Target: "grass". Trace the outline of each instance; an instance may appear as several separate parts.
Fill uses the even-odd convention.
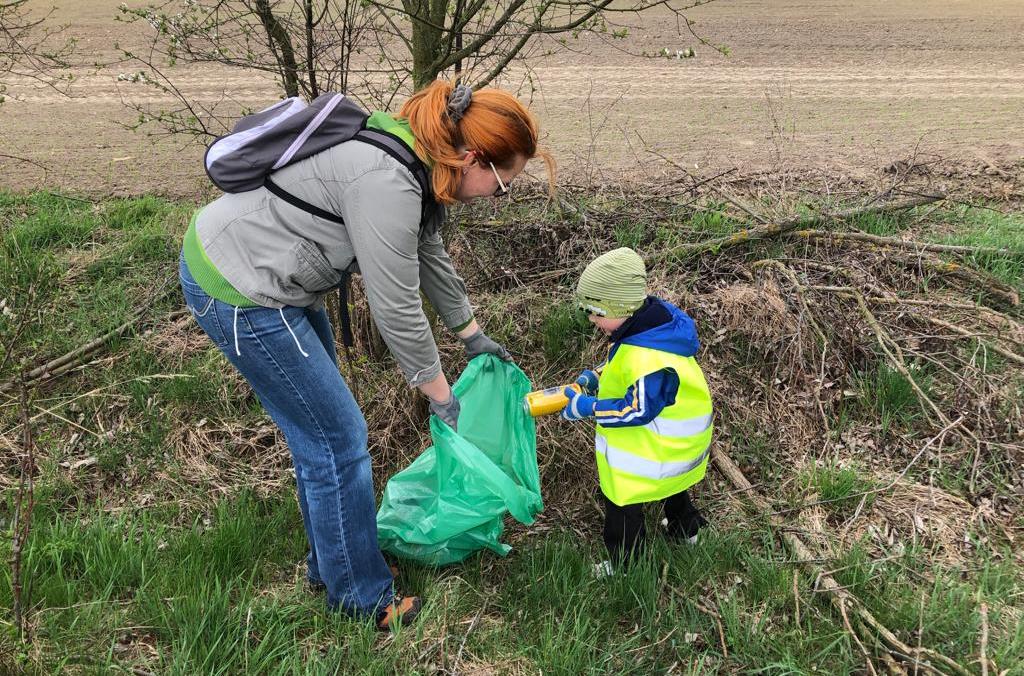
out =
[[[811,590],[813,580],[797,573],[802,615],[797,618],[791,564],[768,530],[706,530],[701,546],[673,546],[656,539],[650,555],[625,574],[599,581],[590,572],[597,544],[556,535],[516,549],[505,561],[479,557],[444,572],[405,566],[403,585],[428,599],[424,619],[392,639],[379,636],[368,625],[323,612],[320,598],[305,588],[298,564],[306,552],[297,507],[289,497],[258,498],[246,492],[216,504],[209,514],[193,515],[168,510],[128,511],[113,515],[92,507],[70,512],[39,507],[32,541],[24,558],[33,604],[33,641],[17,659],[43,672],[100,673],[137,666],[159,673],[426,673],[432,660],[452,665],[461,645],[465,669],[478,662],[528,673],[662,673],[674,665],[698,674],[758,665],[762,673],[858,673],[864,663],[841,623]],[[990,655],[1008,666],[1024,647],[1024,635],[1004,601],[1022,590],[1010,563],[990,559],[973,573],[926,567],[924,553],[911,549],[897,559],[878,563],[858,548],[833,564],[837,577],[892,629],[909,634],[924,626],[923,643],[963,659],[975,650],[978,627],[974,598],[991,601],[995,636]],[[726,654],[709,607],[720,615]],[[0,603],[10,604],[9,584],[0,584]],[[920,586],[922,574],[932,581]]]
[[[593,328],[583,313],[571,301],[553,305],[541,322],[540,330],[543,353],[547,363],[558,364],[577,360],[585,342],[593,332]]]
[[[927,552],[910,545],[902,554],[882,564],[872,560],[863,549],[855,548],[837,563],[836,579],[861,599],[878,619],[892,629],[911,634],[921,633],[921,642],[951,656],[958,656],[963,664],[977,652],[980,619],[977,608],[980,600],[999,610],[989,612],[990,625],[1002,627],[1004,640],[989,653],[996,663],[1011,668],[1010,674],[1020,664],[1019,655],[1024,646],[1024,629],[1017,620],[1017,613],[1005,604],[1005,599],[1021,593],[1019,578],[1012,562],[983,558],[977,569],[969,573],[951,568],[929,567]],[[970,576],[971,584],[964,584],[964,575]]]
[[[705,208],[695,213],[690,217],[689,228],[696,234],[708,237],[715,237],[725,235],[750,226],[746,222],[737,220],[727,215],[725,203],[712,203]]]
[[[804,484],[806,488],[817,494],[817,500],[822,501],[827,510],[841,514],[853,513],[863,497],[865,507],[870,507],[874,500],[874,494],[863,495],[874,488],[874,482],[864,478],[856,468],[851,466],[841,467],[832,462],[825,464],[813,464],[804,476]]]
[[[627,222],[617,223],[614,227],[614,236],[618,246],[631,248],[635,250],[643,247],[648,242],[649,229],[646,223],[633,221],[625,221]]]
[[[505,560],[486,553],[441,571],[403,564],[400,588],[427,599],[422,621],[396,636],[379,636],[369,625],[326,612],[321,598],[305,588],[302,564],[306,546],[286,454],[261,407],[219,352],[184,325],[121,340],[88,367],[34,393],[38,466],[35,522],[24,558],[30,641],[18,641],[7,614],[0,615],[0,673],[117,674],[135,669],[162,674],[370,674],[462,672],[588,674],[674,673],[863,674],[865,660],[809,572],[797,567],[764,516],[744,513],[742,495],[712,493],[713,476],[698,500],[713,525],[695,548],[653,539],[648,557],[624,575],[597,581],[590,566],[604,556],[599,513],[582,500],[565,514],[551,509],[538,529],[509,528],[514,550]],[[177,244],[192,206],[149,198],[88,202],[49,193],[0,195],[0,293],[15,316],[0,317],[0,335],[10,335],[28,307],[35,308],[2,380],[22,365],[58,355],[114,327],[176,272]],[[1024,639],[1014,602],[1024,591],[1011,551],[979,543],[959,566],[936,560],[923,543],[900,543],[900,552],[880,552],[867,540],[822,562],[884,622],[910,643],[923,626],[922,642],[970,666],[977,653],[978,599],[990,603],[990,654],[1002,669],[1022,663]],[[848,517],[872,482],[873,458],[817,466],[795,473],[773,430],[741,418],[722,401],[717,427],[759,490],[786,506],[815,494],[832,514]],[[575,372],[592,344],[593,329],[567,299],[568,277],[532,295],[495,285],[487,291],[488,329],[545,374]],[[835,428],[878,423],[900,432],[921,422],[920,407],[900,374],[875,363],[855,377],[856,403],[841,409]],[[668,223],[624,218],[599,233],[612,243],[643,248],[726,234],[741,226],[714,204],[707,212],[674,216]],[[15,465],[0,456],[0,560],[8,561]],[[760,370],[763,353],[751,344],[745,359],[711,365],[722,378]],[[3,441],[16,439],[16,410],[6,398],[0,404]],[[503,217],[549,224],[551,215],[515,203]],[[571,490],[594,477],[579,474],[580,460],[561,455],[549,467],[573,472]],[[0,609],[12,605],[10,568],[0,565]],[[374,448],[377,474],[393,472],[394,457]],[[480,235],[496,243],[522,235],[499,226]],[[551,425],[547,430],[589,443],[589,432]],[[919,383],[935,393],[941,374],[921,370]],[[158,318],[181,302],[174,293],[149,313]],[[529,327],[510,310],[530,298]],[[414,454],[422,437],[409,433],[402,458]],[[907,225],[898,221],[860,225],[878,232]],[[378,397],[395,390],[383,379],[368,384]],[[992,226],[1005,239],[1013,234],[1005,224]],[[989,221],[969,220],[981,233]],[[545,448],[569,452],[545,439]]]
[[[883,434],[893,426],[907,427],[920,416],[921,410],[916,393],[901,373],[881,362],[875,362],[874,367],[853,376],[859,394],[858,403],[868,414],[874,416],[878,421]],[[930,388],[930,375],[927,369],[914,369],[910,371],[919,387],[927,394]]]
[[[174,279],[168,263],[176,253],[188,207],[149,197],[136,200],[115,200],[99,204],[45,192],[28,195],[0,194],[0,284],[12,314],[0,314],[0,335],[11,335],[22,326],[21,307],[46,307],[46,319],[26,322],[16,353],[0,376],[2,380],[10,378],[22,364],[32,365],[77,347],[80,337],[100,335],[122,323],[136,307]]]
[[[856,217],[847,222],[850,228],[860,230],[869,234],[888,237],[897,235],[907,229],[911,224],[916,214],[916,210],[905,210],[891,213],[874,213]]]
[[[952,228],[941,239],[944,243],[1004,249],[1009,250],[1008,254],[978,253],[967,259],[974,265],[988,272],[1001,281],[1024,291],[1024,218],[1019,214],[1007,214],[991,209],[963,206],[952,211],[944,212],[942,220]]]
[[[392,640],[379,637],[366,624],[323,613],[320,599],[305,588],[295,564],[305,555],[302,532],[295,502],[284,498],[261,500],[244,493],[177,527],[168,526],[189,516],[171,512],[106,514],[97,508],[64,513],[41,508],[24,562],[35,606],[33,646],[50,646],[43,655],[29,651],[23,658],[41,669],[98,672],[140,664],[161,673],[290,673],[295,667],[310,673],[370,673],[408,673],[415,670],[414,656],[437,640],[442,626],[453,631],[439,651],[448,652],[448,663],[465,637],[467,655],[547,673],[656,673],[678,663],[724,667],[739,663],[718,650],[715,623],[693,600],[707,602],[710,587],[722,614],[726,641],[749,663],[775,664],[809,672],[825,657],[851,672],[857,662],[838,625],[828,621],[799,630],[792,622],[789,571],[761,553],[742,534],[710,534],[701,548],[670,548],[658,541],[655,555],[625,575],[605,581],[592,578],[593,545],[556,537],[522,549],[497,564],[480,558],[445,572],[406,567],[406,585],[429,599],[424,621]],[[484,616],[477,632],[466,638],[466,623],[479,612]],[[750,632],[751,608],[761,608],[760,631]],[[0,585],[0,601],[10,604],[9,586]]]

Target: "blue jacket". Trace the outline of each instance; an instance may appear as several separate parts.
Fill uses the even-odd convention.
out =
[[[686,313],[667,301],[650,295],[643,304],[610,338],[612,343],[607,361],[611,361],[620,345],[625,344],[653,349],[684,356],[693,356],[700,350],[695,323]],[[663,409],[674,404],[679,388],[679,378],[674,369],[667,367],[645,375],[628,388],[624,396],[617,399],[598,399],[594,404],[595,421],[606,427],[643,426],[658,416]]]

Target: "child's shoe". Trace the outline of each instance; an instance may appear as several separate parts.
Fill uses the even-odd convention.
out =
[[[667,518],[661,519],[661,525],[664,530],[667,537],[674,540],[683,540],[692,545],[696,545],[698,542],[700,529],[708,525],[708,523],[699,512],[695,511],[680,523],[676,523],[670,524]]]

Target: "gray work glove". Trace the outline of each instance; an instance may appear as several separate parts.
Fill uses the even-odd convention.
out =
[[[485,334],[482,329],[478,329],[477,331],[468,337],[462,339],[467,353],[468,359],[472,360],[473,358],[482,354],[493,354],[505,361],[512,362],[512,357],[505,347],[497,343]]]
[[[437,402],[431,399],[429,407],[430,411],[457,432],[458,419],[461,408],[460,403],[452,391],[448,402]]]

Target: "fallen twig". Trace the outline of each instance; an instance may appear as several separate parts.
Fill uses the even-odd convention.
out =
[[[152,306],[170,292],[166,291],[155,296],[148,302],[136,309],[130,318],[118,327],[87,343],[26,373],[25,378],[27,383],[47,377],[52,377],[66,373],[79,365],[109,342],[126,332],[141,320]],[[17,381],[13,379],[0,385],[0,393],[6,392],[16,387]],[[168,319],[175,319],[186,314],[188,310],[177,310],[169,315]]]
[[[458,668],[467,641],[470,635],[474,630],[483,614],[487,606],[486,601],[477,612],[461,642],[451,669],[452,674],[458,674]]]
[[[982,676],[988,676],[988,666],[987,651],[989,635],[988,616],[988,608],[986,603],[982,602],[980,606],[981,631],[980,640],[980,654],[981,672]]]
[[[688,178],[694,181],[693,184],[686,188],[686,191],[691,193],[695,192],[697,188],[737,171],[737,167],[733,167],[729,169],[704,179],[697,181],[689,172],[685,172]],[[685,179],[678,179],[677,182],[681,182]],[[676,167],[682,169],[677,164]]]
[[[34,509],[34,475],[35,471],[34,442],[29,416],[28,393],[23,379],[19,383],[19,400],[22,422],[22,456],[20,460],[20,472],[14,504],[12,522],[11,576],[15,630],[18,641],[25,641],[25,606],[23,596],[22,571],[22,561],[23,549],[30,534]]]
[[[800,606],[798,581],[799,575],[798,571],[795,567],[793,570],[793,591],[795,607],[794,620],[797,627],[799,629],[801,625],[800,618]]]
[[[976,339],[980,337],[959,326],[926,314],[914,315],[935,325],[944,328],[967,338]],[[1019,364],[1024,365],[1024,357],[992,342],[988,344],[991,349],[1001,355]]]
[[[930,660],[920,664],[936,673],[942,674],[931,662],[938,664],[963,676],[969,676],[970,672],[952,659],[929,648],[912,648],[903,642],[891,631],[883,625],[846,589],[840,586],[832,576],[827,574],[814,562],[816,558],[800,537],[790,530],[783,528],[785,524],[778,516],[772,516],[771,521],[781,532],[781,537],[797,558],[813,572],[817,574],[820,585],[829,593],[828,597],[833,605],[842,615],[844,602],[853,610],[856,617],[871,634],[865,638],[880,638],[895,657]],[[715,465],[737,488],[750,488],[750,483],[723,448],[719,445],[712,454]],[[771,504],[761,495],[753,491],[748,491],[746,495],[760,513],[771,512]]]
[[[693,602],[696,607],[710,616],[715,620],[723,655],[726,659],[728,656],[728,650],[724,631],[724,627],[721,621],[721,615],[716,611],[707,607],[699,601],[693,599]],[[677,590],[676,590],[680,596],[685,596]]]
[[[1024,327],[1014,319],[989,307],[975,303],[950,301],[941,299],[912,299],[893,296],[865,296],[865,300],[870,303],[879,304],[937,307],[967,310],[987,315],[994,318],[1014,331],[1024,331]],[[800,290],[807,290],[836,293],[851,293],[857,289],[852,286],[815,285],[799,286]]]
[[[840,597],[838,607],[842,616],[845,627],[865,658],[868,669],[871,674],[877,676],[877,672],[870,658],[870,655],[851,624],[845,608],[845,600]]]
[[[957,263],[946,261],[932,260],[922,257],[906,261],[913,265],[941,275],[947,275],[958,277],[966,282],[977,286],[992,294],[1006,299],[1014,307],[1020,304],[1019,294],[1016,290],[989,274],[980,270],[963,266]]]
[[[653,262],[673,258],[683,258],[710,252],[717,252],[731,247],[777,236],[796,229],[832,220],[844,220],[864,215],[908,209],[936,202],[945,199],[944,194],[918,197],[895,203],[890,203],[854,208],[832,213],[825,212],[809,217],[804,216],[796,217],[775,223],[769,223],[757,228],[744,230],[722,237],[702,242],[684,244],[658,252],[652,252],[649,257]]]
[[[915,392],[926,411],[930,408],[944,425],[950,427],[951,423],[943,412],[934,402],[920,387],[907,368],[898,344],[889,337],[867,305],[862,294],[854,290],[852,294],[856,301],[864,317],[875,334],[878,343],[883,352],[888,356],[892,364],[901,374]]]
[[[819,240],[826,240],[839,243],[847,241],[865,242],[879,246],[905,249],[913,251],[925,251],[943,253],[974,254],[1024,255],[1024,251],[1016,252],[1006,249],[978,246],[951,245],[903,240],[857,232],[833,232],[803,229],[785,233],[785,237]]]

